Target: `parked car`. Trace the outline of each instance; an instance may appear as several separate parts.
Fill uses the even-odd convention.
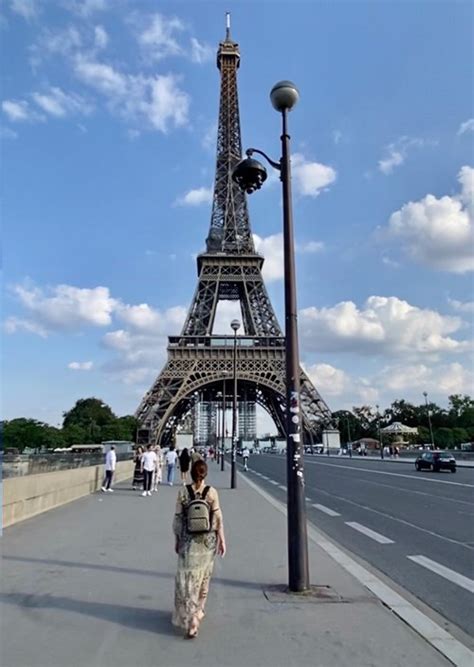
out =
[[[415,465],[416,470],[420,471],[424,469],[429,469],[435,472],[438,472],[444,469],[447,469],[454,473],[456,472],[456,461],[454,457],[451,453],[444,451],[426,451],[416,458]]]

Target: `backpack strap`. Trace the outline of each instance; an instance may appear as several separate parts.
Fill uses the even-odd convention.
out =
[[[192,502],[195,498],[195,494],[191,484],[186,486],[187,489],[191,500]]]
[[[202,494],[201,495],[201,499],[204,500],[207,494],[210,489],[210,486],[206,486],[204,489]]]

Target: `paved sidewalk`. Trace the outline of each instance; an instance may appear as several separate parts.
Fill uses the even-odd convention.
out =
[[[306,602],[272,594],[271,586],[287,583],[286,518],[239,475],[239,489],[228,490],[229,472],[220,473],[212,463],[210,480],[220,491],[228,545],[228,556],[217,560],[207,611],[198,639],[187,641],[170,625],[176,563],[170,527],[178,488],[163,487],[150,498],[143,498],[124,483],[112,494],[95,494],[7,529],[3,536],[2,651],[2,667],[215,667],[445,667],[452,664],[396,616],[314,542],[310,541],[312,583],[329,586],[337,601]]]

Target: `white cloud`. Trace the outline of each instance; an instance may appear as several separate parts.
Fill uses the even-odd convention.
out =
[[[119,309],[117,315],[129,328],[109,332],[102,338],[104,347],[115,352],[115,357],[104,365],[104,370],[115,376],[124,383],[130,385],[139,385],[152,383],[166,358],[167,335],[179,334],[187,313],[187,309],[180,306],[172,307],[165,311],[157,311],[146,304],[141,304],[137,306],[126,306]]]
[[[350,378],[345,372],[326,363],[320,363],[304,368],[304,369],[313,383],[318,389],[323,396],[340,396],[350,385]]]
[[[18,133],[11,129],[12,128],[4,127],[0,127],[0,139],[8,139],[13,140],[17,138],[18,138]]]
[[[427,366],[421,363],[408,366],[404,365],[388,366],[375,376],[374,380],[377,384],[398,395],[404,395],[409,391],[420,396],[425,390],[431,395],[441,395],[445,396],[455,393],[471,393],[473,380],[472,375],[467,368],[459,363],[455,363]]]
[[[464,273],[474,269],[474,222],[473,207],[474,169],[464,165],[457,176],[461,186],[461,193],[456,196],[444,196],[439,199],[429,193],[422,200],[405,204],[400,210],[392,214],[384,234],[387,238],[400,241],[404,251],[412,260],[436,269],[457,273]]]
[[[468,314],[474,313],[474,301],[466,302],[461,302],[461,301],[448,298],[448,302],[451,307],[455,310],[462,313],[470,313]]]
[[[59,87],[51,87],[48,92],[44,93],[34,92],[32,97],[38,106],[44,111],[50,115],[60,118],[74,114],[79,114],[86,115],[91,113],[92,109],[91,105],[78,95],[64,93]]]
[[[184,30],[184,25],[178,18],[174,17],[168,18],[161,14],[155,13],[148,22],[148,27],[139,34],[138,41],[149,57],[157,61],[169,56],[181,55],[183,50],[177,40],[177,35]]]
[[[295,247],[297,253],[298,252],[304,254],[311,254],[319,252],[323,250],[325,246],[323,242],[315,241],[309,241],[303,244],[297,243]]]
[[[127,120],[138,121],[145,121],[150,128],[166,133],[171,126],[180,127],[188,124],[189,96],[179,88],[179,78],[172,74],[148,76],[124,74],[107,64],[91,61],[79,56],[75,64],[75,73],[83,82],[102,93],[108,101],[111,111]]]
[[[299,153],[294,153],[292,157],[292,175],[296,193],[305,196],[317,197],[321,191],[325,189],[336,180],[336,171],[331,167],[315,162],[307,161],[303,155]]]
[[[240,301],[219,300],[217,305],[215,318],[212,331],[212,335],[225,335],[229,336],[233,335],[233,331],[230,326],[230,322],[236,318],[241,323],[241,327],[238,331],[238,335],[244,335],[244,332],[242,322],[242,313],[240,305]]]
[[[6,319],[4,326],[5,331],[9,334],[13,334],[19,331],[24,331],[38,335],[41,337],[46,338],[48,334],[48,332],[44,327],[37,323],[33,321],[27,320],[13,316]]]
[[[465,133],[474,132],[474,118],[472,118],[462,123],[461,124],[458,130],[457,135],[459,136],[465,134]]]
[[[2,103],[2,110],[8,117],[11,122],[34,122],[44,120],[44,117],[31,109],[27,102],[23,100],[4,100]]]
[[[201,44],[197,38],[193,37],[191,39],[191,60],[198,64],[202,64],[211,61],[214,57],[214,49],[210,46],[206,44]]]
[[[32,19],[36,17],[38,13],[38,4],[36,0],[11,0],[11,10],[15,13],[21,16],[25,19],[28,20]]]
[[[395,142],[390,144],[385,148],[386,156],[378,162],[378,166],[379,170],[386,175],[391,174],[395,168],[403,164],[407,157],[409,152],[414,148],[420,148],[429,145],[435,145],[436,142],[428,141],[418,138],[410,138],[405,136],[400,138]]]
[[[263,238],[253,233],[253,238],[256,250],[260,254],[265,258],[262,271],[263,276],[266,282],[271,282],[282,279],[284,275],[283,237],[282,233]]]
[[[192,189],[176,200],[176,204],[182,206],[198,206],[202,204],[208,204],[212,202],[213,196],[213,192],[212,188],[200,187],[202,188]]]
[[[218,127],[216,122],[213,122],[208,128],[204,134],[201,141],[202,146],[206,150],[210,152],[214,152],[216,148],[217,134],[217,127]]]
[[[59,30],[44,29],[40,34],[36,42],[29,49],[31,53],[30,63],[35,68],[41,63],[44,57],[60,55],[66,57],[71,57],[83,44],[83,39],[77,27],[73,26],[69,26]]]
[[[77,370],[88,371],[92,369],[93,367],[93,361],[77,362],[75,361],[68,364],[68,368],[72,370]]]
[[[109,39],[108,35],[105,29],[102,26],[98,25],[94,27],[94,41],[96,48],[100,50],[105,49],[108,43]]]
[[[113,311],[118,308],[119,302],[111,297],[107,287],[98,287],[90,289],[73,287],[68,285],[60,285],[44,290],[40,288],[20,285],[13,286],[13,292],[27,312],[30,319],[12,322],[6,330],[11,333],[21,328],[29,330],[40,335],[60,331],[76,331],[85,326],[106,326],[111,324]]]
[[[319,309],[312,307],[301,310],[299,314],[299,329],[303,348],[308,351],[327,352],[345,352],[350,354],[398,356],[431,355],[460,352],[469,348],[468,341],[458,341],[448,335],[461,330],[462,324],[461,318],[444,316],[433,310],[418,308],[396,297],[370,296],[360,310],[352,301],[341,302],[332,307]]]
[[[386,256],[382,256],[382,263],[392,268],[400,268],[400,263]]]
[[[74,13],[82,18],[88,18],[96,12],[101,11],[105,11],[108,7],[108,0],[69,0],[66,5],[68,9]]]

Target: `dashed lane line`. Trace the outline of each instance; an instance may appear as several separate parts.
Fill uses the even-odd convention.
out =
[[[278,488],[279,488],[286,491],[287,489],[287,487],[283,485],[280,485],[279,483]]]
[[[472,667],[474,660],[474,652],[464,645],[438,624],[433,621],[401,595],[331,542],[313,526],[308,525],[308,537],[318,545],[348,572],[373,593],[398,616],[429,642],[433,646],[458,667]],[[245,482],[271,504],[277,510],[286,516],[286,508],[283,504],[246,477]]]
[[[344,502],[379,515],[396,522],[408,526],[437,538],[457,545],[472,551],[474,547],[469,544],[440,534],[405,520],[369,506],[357,502],[336,494],[321,489],[317,489],[317,492],[324,495]]]
[[[367,527],[357,522],[344,522],[349,526],[354,529],[372,539],[381,544],[393,544],[394,541]]]
[[[317,503],[318,504],[312,504],[312,507],[332,517],[341,516],[340,513],[337,512],[321,504]]]
[[[269,482],[274,485],[278,486],[278,482],[274,481],[276,480],[271,480],[270,478]]]
[[[471,579],[429,558],[421,555],[406,556],[411,560],[452,582],[462,587],[472,593],[474,593],[474,580]]]
[[[305,464],[308,463],[312,465],[320,465],[330,467],[341,468],[352,472],[355,471],[363,471],[375,474],[387,475],[406,478],[413,480],[420,480],[433,483],[454,485],[474,489],[474,485],[463,483],[438,479],[434,479],[419,475],[408,475],[408,474],[389,472],[358,467],[351,467],[347,465],[335,464],[318,461],[305,461]]]

